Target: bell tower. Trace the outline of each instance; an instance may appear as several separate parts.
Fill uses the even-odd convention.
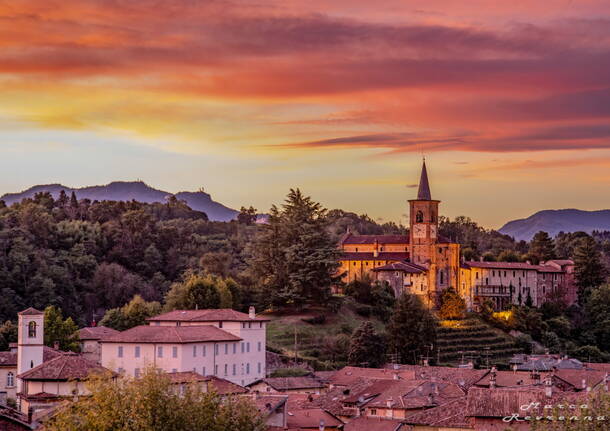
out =
[[[44,329],[44,313],[33,308],[28,308],[18,314],[18,350],[17,373],[18,376],[27,371],[43,363]],[[21,379],[17,378],[17,390],[21,393],[22,385]]]
[[[410,243],[409,245],[411,262],[418,264],[432,264],[435,260],[434,246],[438,241],[438,208],[440,201],[432,199],[430,190],[426,166],[424,158],[423,162],[418,190],[417,199],[409,200],[410,210],[410,230],[409,235]]]

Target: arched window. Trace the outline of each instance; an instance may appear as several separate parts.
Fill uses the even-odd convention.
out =
[[[14,375],[12,372],[8,372],[7,377],[7,381],[6,386],[9,387],[13,387],[14,385]]]
[[[419,223],[423,223],[423,213],[420,209],[416,214],[416,222]]]
[[[28,334],[29,338],[35,338],[36,336],[36,326],[37,326],[35,321],[31,321],[28,325]]]

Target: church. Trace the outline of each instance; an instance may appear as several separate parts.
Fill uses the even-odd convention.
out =
[[[439,200],[432,199],[425,159],[422,165],[417,197],[408,201],[409,207],[409,231],[407,235],[358,235],[348,231],[342,238],[339,245],[342,252],[340,271],[346,283],[367,277],[373,281],[388,282],[396,297],[405,292],[417,295],[430,308],[438,307],[442,290],[452,288],[464,299],[469,310],[478,310],[485,301],[490,301],[496,310],[506,309],[512,304],[519,305],[530,303],[536,307],[549,300],[560,298],[568,305],[577,302],[576,287],[574,280],[574,263],[570,260],[553,260],[534,265],[529,262],[497,262],[465,261],[461,259],[460,245],[439,234]]]

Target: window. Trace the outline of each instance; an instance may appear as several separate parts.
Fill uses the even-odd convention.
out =
[[[244,323],[246,322],[242,323],[242,329],[245,329],[246,327],[246,323]]]
[[[375,409],[370,409],[370,415],[375,416],[377,415],[377,410]]]
[[[259,353],[260,352],[262,351],[262,342],[259,341],[258,344],[257,348]]]
[[[479,273],[477,272],[475,272],[475,276],[477,276],[474,278],[479,279]]]
[[[123,358],[123,346],[118,346],[118,350],[117,355],[119,358]]]
[[[227,376],[228,374],[228,364],[225,364],[224,367],[224,375]]]
[[[507,271],[504,271],[504,277],[508,276],[507,275]]]
[[[8,387],[13,387],[14,385],[14,375],[12,372],[8,372],[7,376],[7,380],[6,385]]]
[[[249,374],[250,372],[250,365],[248,362],[246,365],[246,374]]]
[[[218,355],[219,349],[219,348],[218,344],[215,344],[214,347],[214,354],[217,355]]]
[[[202,347],[202,356],[204,356],[205,358],[206,354],[206,347],[204,344]]]
[[[223,322],[219,322],[219,328],[223,328]]]
[[[261,374],[261,367],[262,369],[261,364],[262,363],[258,362],[258,368],[257,366],[258,372],[258,374]]]
[[[124,373],[124,369],[120,367],[119,366],[118,371],[117,369],[118,374],[122,374]]]
[[[225,343],[225,355],[228,355],[228,345],[229,347],[228,343]]]
[[[246,352],[249,353],[250,351],[250,342],[247,342],[246,345]]]
[[[134,355],[135,358],[139,358],[140,356],[140,346],[135,346]]]
[[[517,276],[516,275],[516,271],[513,271],[513,277]]]
[[[416,214],[416,223],[422,223],[423,221],[423,213],[420,209]]]
[[[174,367],[172,370],[172,373],[176,373],[177,371],[176,367],[175,369]]]
[[[173,358],[177,358],[178,356],[178,348],[175,346],[173,346],[172,349],[172,356]]]
[[[195,344],[193,347],[193,357],[196,357],[197,355],[197,347]]]
[[[140,376],[140,368],[135,368],[134,371],[134,376],[135,378],[139,378]]]
[[[252,328],[251,324],[252,325],[250,321],[248,324],[248,329],[251,329]]]
[[[495,275],[495,270],[492,271],[492,276],[495,277],[496,273]]]
[[[232,373],[235,377],[236,373],[236,364],[233,364],[232,367]]]
[[[176,325],[177,326],[181,326],[181,322],[177,322]]]
[[[157,356],[160,358],[164,357],[163,356],[163,346],[158,346],[157,349]]]
[[[218,373],[218,365],[215,365],[214,371],[214,375],[217,375]]]
[[[202,367],[202,375],[204,375],[205,377],[206,373],[206,368],[204,367]]]
[[[31,338],[35,338],[36,336],[36,327],[37,325],[35,321],[32,321],[28,323],[28,337]]]
[[[236,354],[237,352],[237,343],[233,343],[233,354]]]
[[[241,353],[244,353],[245,351],[245,343],[243,342],[241,342]]]

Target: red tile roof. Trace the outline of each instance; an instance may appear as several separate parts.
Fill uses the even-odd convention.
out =
[[[602,371],[606,371],[610,373],[610,363],[585,363],[584,365],[589,369],[597,370]]]
[[[325,387],[326,386],[314,377],[305,376],[303,377],[285,377],[265,378],[253,383],[249,386],[260,382],[264,382],[273,388],[279,391],[285,390],[302,389],[312,389]]]
[[[302,430],[310,429],[319,430],[320,424],[323,420],[326,427],[339,427],[344,423],[331,414],[322,409],[318,408],[319,409],[312,409],[292,410],[287,412],[287,427],[290,429],[304,429]]]
[[[422,380],[428,380],[432,381],[435,379],[441,381],[445,381],[453,383],[461,387],[466,389],[473,385],[489,372],[489,370],[479,370],[460,368],[428,366],[415,365],[400,365],[398,370],[410,371],[414,373],[414,378]]]
[[[72,352],[66,352],[52,348],[47,346],[43,346],[43,362],[46,362],[51,360],[55,358],[66,354],[70,354]]]
[[[603,383],[607,372],[602,370],[588,370],[566,369],[559,369],[554,372],[554,377],[560,379],[574,387],[577,390],[582,390],[588,387],[593,388],[602,383]],[[584,381],[585,386],[583,389],[583,382]]]
[[[528,371],[519,371],[515,372],[511,371],[496,371],[496,387],[506,387],[529,386],[539,382],[539,379],[532,378],[532,373]],[[475,383],[476,386],[483,387],[489,387],[491,378],[491,374],[489,373]]]
[[[176,372],[166,373],[172,383],[176,384],[185,383],[201,382],[208,381],[208,378],[196,372],[192,371],[187,371],[183,372]]]
[[[0,367],[16,367],[17,365],[17,353],[7,352],[0,352]]]
[[[256,396],[252,397],[252,401],[258,410],[265,415],[268,415],[274,412],[276,409],[285,404],[288,399],[288,396],[272,395],[266,395],[264,396]]]
[[[382,266],[376,267],[371,270],[376,271],[400,271],[410,273],[421,273],[427,271],[427,268],[413,263],[407,262],[394,262]]]
[[[342,244],[375,244],[376,240],[380,245],[389,244],[409,244],[409,235],[358,235],[348,234],[343,239]]]
[[[404,422],[413,425],[423,425],[436,428],[473,428],[473,423],[472,419],[466,416],[466,412],[467,398],[464,396],[443,404],[437,407],[432,408],[407,416]]]
[[[45,313],[31,307],[18,313],[18,315],[42,315]]]
[[[241,386],[224,379],[214,376],[206,376],[208,383],[208,388],[211,389],[213,388],[219,395],[232,395],[246,393],[247,389]]]
[[[202,342],[225,341],[238,341],[242,339],[212,325],[192,326],[156,326],[142,325],[127,330],[101,339],[101,343],[189,343]]]
[[[397,431],[402,423],[401,421],[378,418],[359,417],[349,421],[344,427],[344,431]]]
[[[231,309],[207,309],[203,310],[176,310],[146,319],[149,321],[184,321],[199,322],[222,321],[237,321],[241,322],[264,321],[268,321],[269,319],[258,317],[251,319],[248,314]]]
[[[466,261],[465,264],[469,267],[487,269],[485,268],[494,269],[507,269],[530,270],[537,270],[538,266],[526,263],[520,262],[490,262],[470,261]]]
[[[414,372],[406,370],[397,370],[370,368],[353,367],[347,366],[335,372],[335,374],[329,380],[330,384],[338,386],[347,386],[357,381],[361,378],[369,379],[394,379],[396,374],[402,379],[414,379]]]
[[[80,340],[98,340],[105,337],[115,334],[120,333],[117,330],[103,326],[96,326],[94,327],[86,327],[79,330],[79,336]]]
[[[109,370],[92,361],[86,359],[80,355],[72,353],[66,353],[48,361],[21,374],[18,377],[24,380],[45,380],[60,381],[84,379],[93,372],[111,372]]]
[[[409,256],[409,252],[379,252],[377,257],[375,257],[373,252],[343,252],[339,259],[345,261],[352,260],[368,260],[372,261],[374,260],[397,261],[403,261],[407,260]]]

